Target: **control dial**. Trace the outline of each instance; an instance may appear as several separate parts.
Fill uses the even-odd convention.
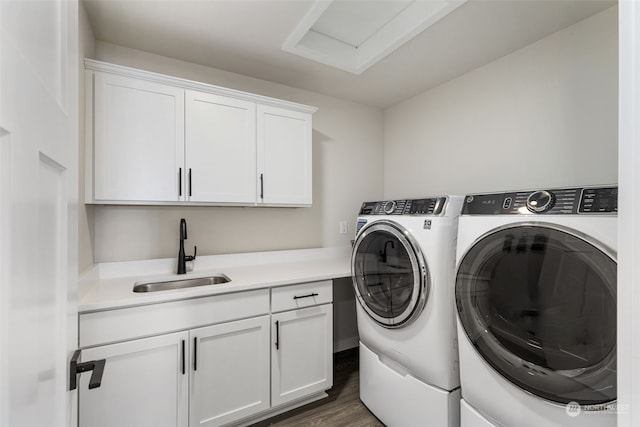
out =
[[[534,213],[542,213],[547,211],[552,208],[555,202],[555,197],[551,192],[544,190],[532,192],[527,198],[526,205],[529,210]]]
[[[386,201],[383,205],[383,210],[385,214],[389,215],[393,213],[396,207],[396,202],[394,201]]]

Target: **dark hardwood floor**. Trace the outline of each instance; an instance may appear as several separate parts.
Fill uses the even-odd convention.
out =
[[[382,423],[369,412],[359,399],[358,349],[354,348],[334,355],[334,387],[328,391],[328,397],[304,406],[253,425],[252,427],[284,427],[297,426],[311,427],[315,426],[332,427],[385,427]]]

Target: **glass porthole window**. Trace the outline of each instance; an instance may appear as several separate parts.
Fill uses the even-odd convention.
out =
[[[502,376],[524,390],[550,401],[563,404],[574,402],[584,405],[602,404],[616,399],[616,283],[617,279],[615,254],[571,230],[549,225],[523,224],[494,230],[475,242],[461,260],[456,278],[456,302],[459,319],[468,338],[485,361]]]
[[[423,308],[427,297],[427,271],[422,254],[408,232],[392,221],[376,221],[362,229],[354,245],[352,257],[352,275],[357,299],[370,317],[383,326],[392,328],[403,326],[415,318]]]

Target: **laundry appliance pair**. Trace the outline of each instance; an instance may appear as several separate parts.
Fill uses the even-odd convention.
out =
[[[615,426],[616,385],[616,290],[617,186],[604,186],[455,196],[364,203],[360,211],[352,257],[352,271],[357,302],[357,318],[360,337],[360,396],[364,404],[388,427],[437,426],[489,427],[530,426]]]

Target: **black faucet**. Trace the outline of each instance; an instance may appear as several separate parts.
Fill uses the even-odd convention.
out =
[[[381,262],[386,263],[387,263],[387,248],[390,243],[392,249],[395,248],[394,243],[393,241],[389,240],[388,239],[385,243],[383,251],[379,251],[379,254],[381,258]]]
[[[194,246],[194,252],[193,256],[185,255],[184,246],[184,242],[187,238],[187,230],[186,221],[183,217],[180,221],[180,241],[179,248],[178,261],[177,274],[186,274],[186,262],[196,260],[197,248],[198,247]]]

